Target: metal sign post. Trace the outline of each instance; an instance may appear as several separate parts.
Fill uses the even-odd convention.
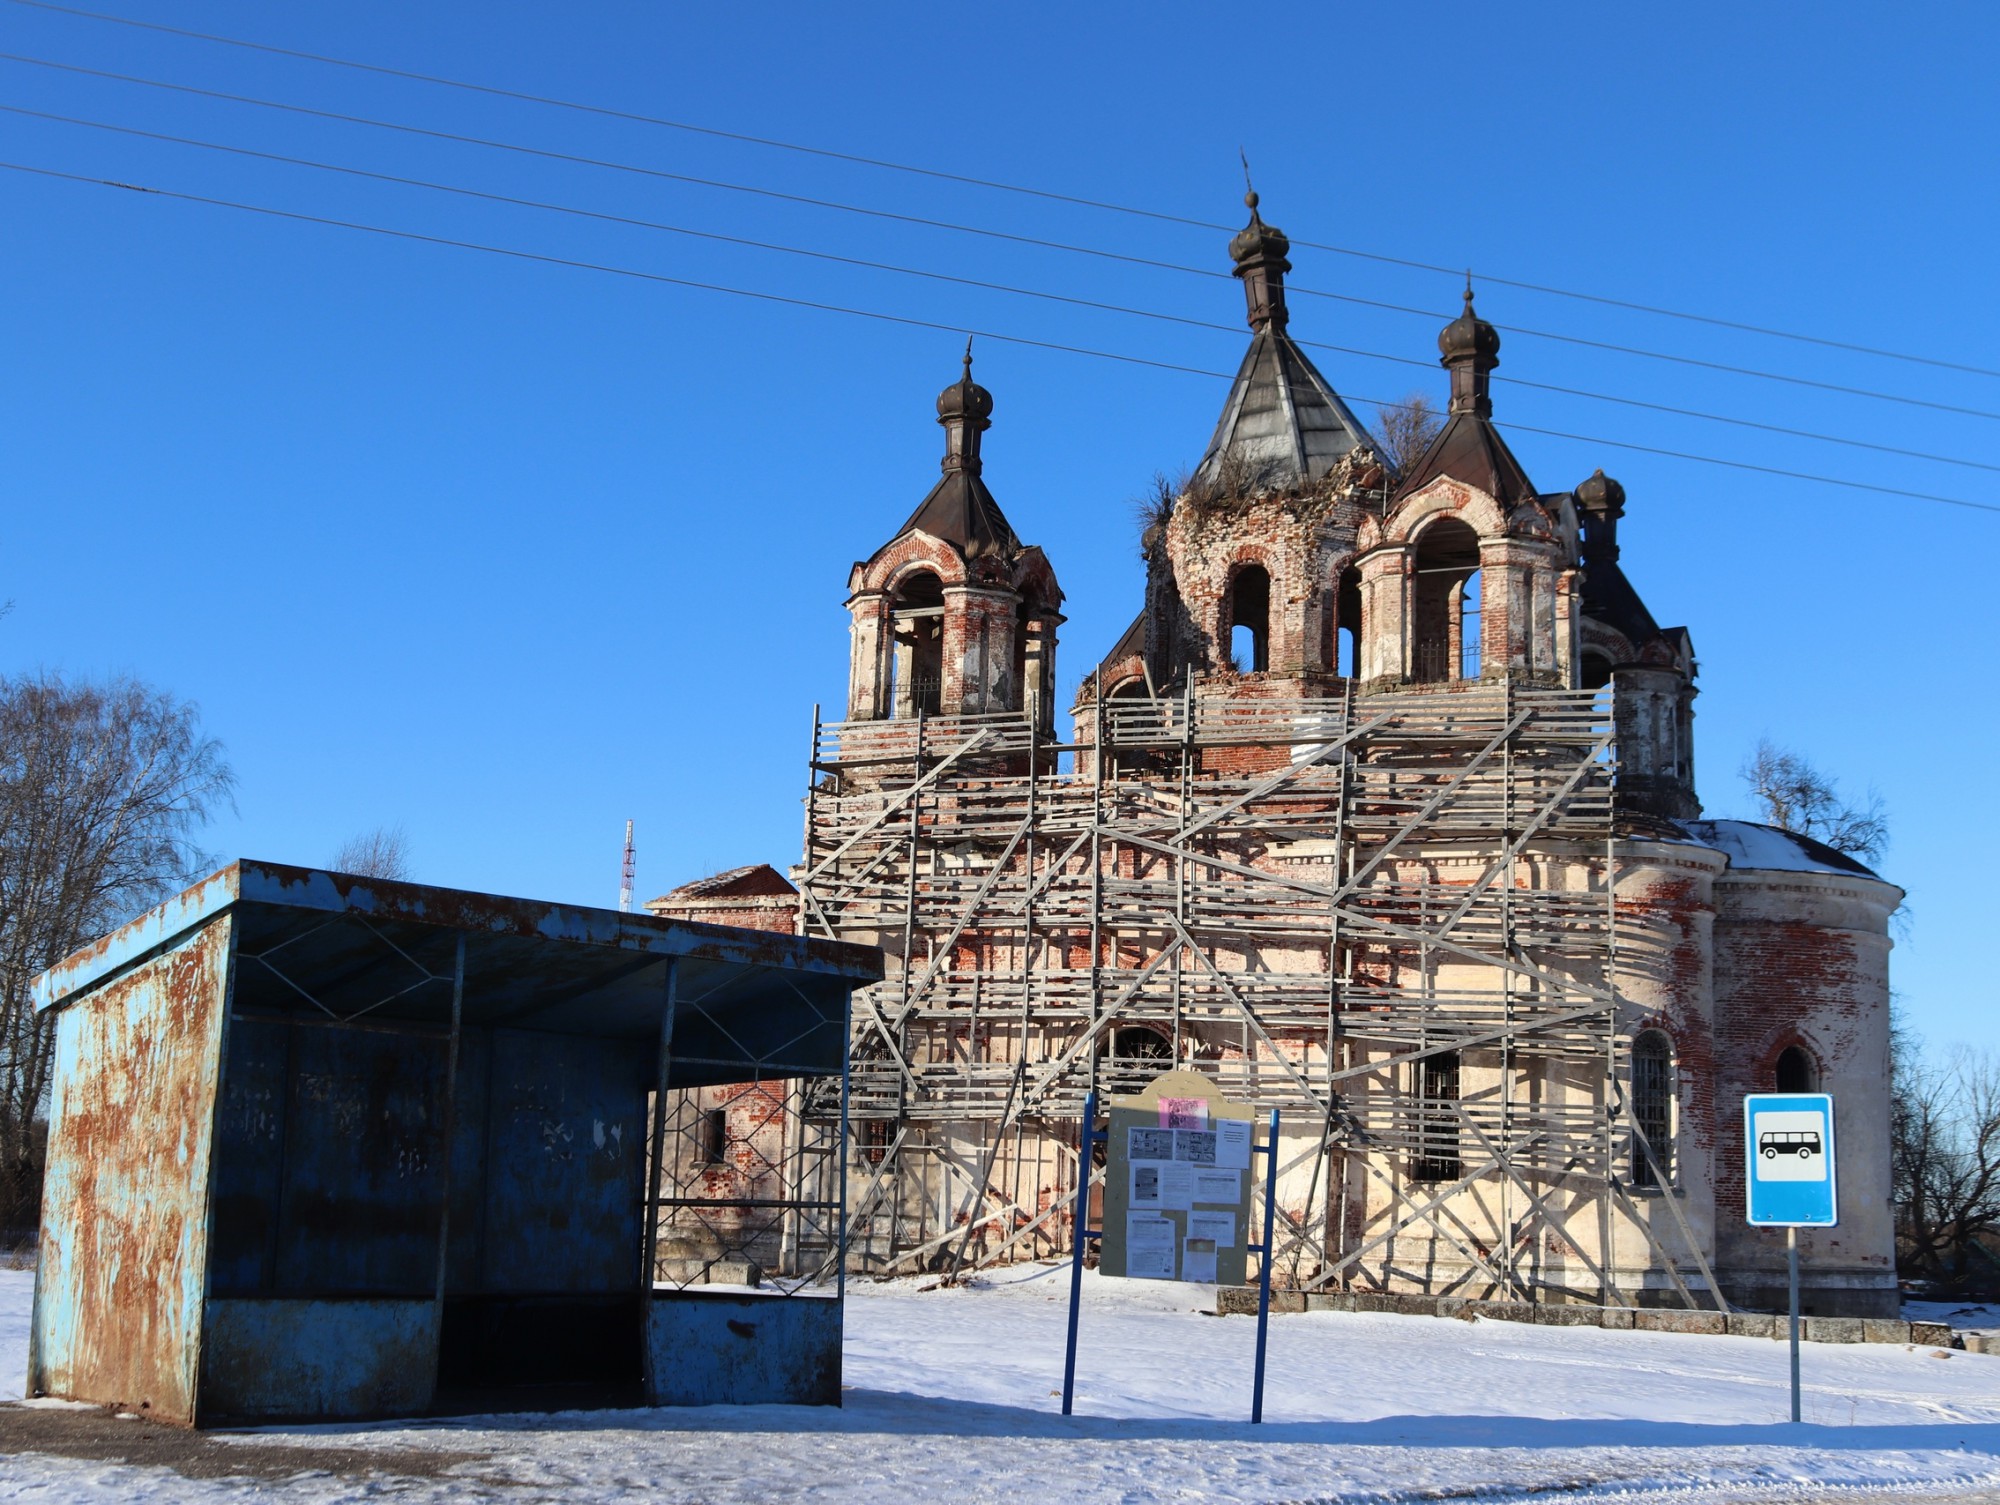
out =
[[[1833,1099],[1824,1093],[1748,1094],[1744,1102],[1746,1221],[1756,1227],[1784,1227],[1787,1231],[1791,1389],[1791,1422],[1801,1422],[1799,1279],[1797,1231],[1800,1227],[1835,1227],[1838,1209]]]
[[[1079,1139],[1077,1185],[1072,1228],[1073,1250],[1069,1302],[1066,1356],[1061,1411],[1066,1417],[1072,1413],[1085,1248],[1087,1240],[1101,1237],[1101,1230],[1088,1229],[1088,1202],[1094,1146],[1107,1138],[1106,1132],[1096,1129],[1097,1095],[1093,1090],[1086,1097]]]
[[[1278,1151],[1279,1109],[1273,1108],[1270,1114],[1267,1143],[1261,1150],[1267,1156],[1265,1200],[1262,1242],[1251,1250],[1260,1254],[1259,1304],[1251,1422],[1258,1425],[1262,1420],[1273,1253]]]

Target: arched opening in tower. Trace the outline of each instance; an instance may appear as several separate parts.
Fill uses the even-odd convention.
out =
[[[1269,668],[1268,655],[1270,599],[1269,573],[1260,565],[1248,564],[1237,570],[1231,585],[1229,650],[1233,667],[1240,673],[1263,672]]]
[[[1792,1045],[1785,1048],[1777,1058],[1774,1071],[1775,1091],[1790,1093],[1808,1093],[1816,1090],[1817,1074],[1816,1066],[1811,1056],[1800,1045]]]
[[[1343,677],[1354,678],[1360,675],[1360,647],[1363,632],[1361,582],[1359,569],[1349,566],[1340,573],[1336,589],[1336,636],[1334,657],[1336,672]]]
[[[1447,517],[1431,523],[1419,537],[1416,560],[1415,595],[1415,679],[1430,683],[1480,677],[1482,601],[1480,560],[1477,534],[1463,521]]]
[[[942,700],[942,636],[944,603],[942,583],[934,573],[922,572],[909,576],[897,589],[892,613],[893,651],[891,682],[891,701],[896,717],[938,714]]]

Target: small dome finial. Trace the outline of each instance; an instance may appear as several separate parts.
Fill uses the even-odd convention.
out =
[[[1239,146],[1239,157],[1242,163],[1246,187],[1244,203],[1252,212],[1254,218],[1260,201],[1253,184],[1245,150]]]
[[[977,473],[979,466],[979,434],[989,427],[994,405],[992,395],[972,379],[972,338],[969,334],[963,357],[961,379],[942,390],[937,400],[938,421],[946,427],[949,438],[943,464],[946,471],[962,469]]]

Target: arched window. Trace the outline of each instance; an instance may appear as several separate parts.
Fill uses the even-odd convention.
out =
[[[937,714],[941,706],[942,678],[942,634],[944,603],[942,583],[935,574],[921,572],[907,578],[898,588],[892,609],[893,656],[891,678],[892,715],[899,717]]]
[[[1427,1056],[1418,1063],[1418,1102],[1416,1132],[1416,1151],[1412,1163],[1412,1179],[1422,1182],[1454,1182],[1463,1174],[1459,1138],[1460,1056],[1454,1050]]]
[[[1334,664],[1337,674],[1354,679],[1360,675],[1362,630],[1362,600],[1360,572],[1351,566],[1341,571],[1336,590],[1336,624]]]
[[[1787,1046],[1779,1055],[1774,1066],[1774,1087],[1778,1092],[1812,1092],[1817,1090],[1817,1073],[1815,1061],[1800,1045]]]
[[[1611,660],[1601,652],[1587,651],[1581,657],[1579,676],[1581,689],[1594,690],[1602,688],[1611,682],[1612,674]]]
[[[1173,1047],[1169,1036],[1154,1028],[1142,1025],[1117,1028],[1110,1031],[1100,1053],[1109,1090],[1125,1092],[1142,1090],[1151,1079],[1173,1065]]]
[[[1250,564],[1240,568],[1232,579],[1229,608],[1230,655],[1237,672],[1263,672],[1267,670],[1270,608],[1270,581],[1268,573],[1261,565]]]
[[[1481,600],[1480,561],[1477,535],[1460,519],[1447,517],[1430,524],[1420,535],[1417,547],[1414,601],[1415,657],[1412,676],[1422,683],[1477,678],[1481,669],[1480,644]]]
[[[1631,1078],[1632,1112],[1636,1128],[1631,1145],[1631,1182],[1634,1187],[1647,1188],[1671,1185],[1674,1173],[1674,1107],[1675,1103],[1674,1056],[1672,1040],[1661,1030],[1644,1030],[1634,1039],[1631,1050]]]

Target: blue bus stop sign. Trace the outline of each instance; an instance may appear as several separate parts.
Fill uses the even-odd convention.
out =
[[[1748,1094],[1744,1101],[1746,1166],[1747,1220],[1753,1226],[1796,1227],[1833,1227],[1837,1222],[1836,1164],[1832,1097],[1821,1093]]]

